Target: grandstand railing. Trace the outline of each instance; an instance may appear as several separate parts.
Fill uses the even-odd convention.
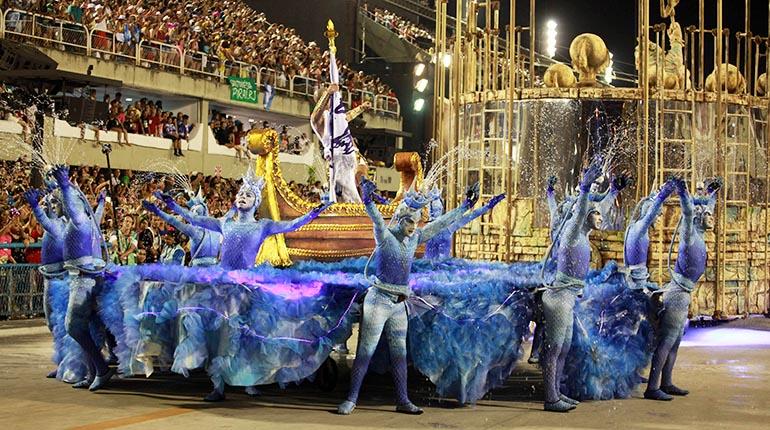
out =
[[[11,319],[26,318],[44,315],[43,305],[44,287],[43,279],[38,270],[39,264],[0,264],[0,319]],[[40,248],[40,243],[34,243],[27,246],[20,243],[12,243],[8,244],[0,244],[0,249]]]
[[[422,46],[426,44],[431,45],[435,42],[434,36],[431,33],[430,38],[426,38],[422,41],[412,35],[405,35],[388,25],[387,25],[379,20],[374,10],[358,9],[373,21],[389,31],[390,32],[396,34],[400,38],[408,42],[417,48],[423,50],[427,49]],[[413,25],[420,28],[417,24],[411,22],[402,17],[400,18]]]
[[[18,40],[30,39],[39,41],[42,46],[93,56],[105,60],[126,61],[141,67],[162,69],[188,75],[199,76],[224,82],[229,76],[249,77],[254,78],[258,86],[269,83],[278,92],[294,97],[312,97],[320,84],[317,80],[299,75],[291,77],[280,71],[243,62],[223,59],[208,53],[185,50],[178,46],[144,39],[138,43],[125,40],[123,34],[106,30],[90,29],[81,24],[44,15],[16,9],[7,9],[0,17],[0,37]],[[349,107],[355,102],[371,101],[373,112],[400,116],[400,104],[395,97],[342,87],[343,97]]]

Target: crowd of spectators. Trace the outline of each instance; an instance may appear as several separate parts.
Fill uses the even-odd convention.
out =
[[[320,181],[315,181],[311,183],[299,183],[291,180],[288,184],[289,188],[297,195],[308,201],[316,203],[320,203],[322,197],[327,191]]]
[[[175,191],[174,182],[167,176],[145,172],[114,169],[112,179],[114,199],[107,199],[102,224],[103,235],[111,241],[111,257],[113,261],[128,264],[155,262],[166,247],[174,247],[178,244],[183,246],[189,257],[188,239],[156,217],[145,211],[141,204],[142,200],[151,198],[154,191]],[[40,263],[40,243],[43,231],[32,214],[23,196],[24,192],[30,188],[30,163],[21,160],[0,162],[0,180],[8,185],[0,193],[0,244],[17,244],[12,248],[0,248],[0,264],[17,263]],[[238,180],[224,178],[219,175],[205,176],[201,173],[192,172],[189,179],[196,191],[199,186],[206,197],[211,216],[222,217],[227,212],[240,185]],[[72,181],[77,183],[92,205],[96,206],[97,196],[110,186],[108,170],[94,166],[71,166],[70,171]],[[118,226],[113,226],[113,217],[120,221]]]
[[[118,144],[131,146],[127,134],[137,134],[164,138],[172,141],[172,147],[175,156],[184,156],[181,149],[181,140],[188,140],[194,126],[190,121],[189,115],[179,112],[165,111],[161,100],[154,101],[144,98],[134,101],[124,100],[121,92],[117,92],[112,96],[105,94],[100,102],[107,106],[102,118],[96,118],[92,123],[93,128],[96,132],[96,140],[99,140],[99,131],[112,131],[117,133]],[[83,91],[83,96],[97,102],[96,89],[87,89]],[[81,124],[81,135],[85,130],[85,126]]]
[[[102,227],[103,235],[110,243],[111,261],[123,264],[135,264],[156,262],[163,251],[181,244],[189,260],[189,243],[185,236],[142,208],[142,200],[153,200],[154,191],[170,192],[179,191],[170,176],[148,172],[138,172],[130,170],[112,169],[113,198],[106,198]],[[30,163],[23,160],[10,161],[0,161],[0,181],[9,185],[0,192],[0,244],[13,244],[13,248],[0,248],[0,264],[40,263],[40,245],[43,233],[42,227],[35,219],[24,197],[24,192],[30,188]],[[240,186],[240,180],[228,179],[218,175],[206,176],[199,172],[193,172],[188,178],[195,191],[199,186],[206,199],[211,217],[221,217],[227,213]],[[79,186],[94,208],[97,204],[97,196],[106,192],[110,186],[110,175],[107,169],[96,166],[70,166],[70,179]],[[326,190],[320,181],[316,180],[306,184],[292,181],[287,184],[294,193],[310,202],[319,203]],[[383,197],[392,198],[392,193],[382,192]],[[184,196],[180,196],[180,203],[184,203]],[[119,223],[113,225],[113,219],[117,219]]]
[[[143,200],[154,200],[153,193],[157,191],[170,192],[179,196],[179,202],[184,203],[185,199],[175,182],[170,176],[151,172],[139,172],[130,170],[112,169],[112,177],[107,169],[96,166],[70,166],[70,180],[78,185],[93,207],[97,205],[98,196],[107,192],[112,184],[112,198],[107,197],[101,226],[104,238],[110,242],[110,257],[113,262],[124,264],[135,264],[156,262],[163,251],[181,245],[189,261],[189,241],[185,236],[145,210],[142,205]],[[0,181],[8,185],[0,191],[0,245],[12,243],[11,247],[0,247],[0,264],[40,264],[40,247],[43,231],[24,198],[24,192],[30,188],[31,164],[23,159],[13,161],[0,161]],[[210,215],[214,217],[222,217],[230,210],[234,197],[241,185],[239,180],[225,178],[218,174],[206,176],[199,172],[192,172],[188,178],[193,190],[200,188],[206,199]],[[319,203],[327,191],[320,181],[311,179],[307,183],[289,182],[288,186],[294,193],[310,202]],[[381,196],[386,199],[393,198],[395,194],[382,191]]]
[[[415,24],[396,14],[385,9],[375,8],[372,14],[373,19],[378,23],[388,28],[399,35],[399,37],[413,43],[421,45],[432,44],[435,40],[433,34],[425,28]]]
[[[175,63],[162,56],[175,56],[177,65],[180,52],[192,53],[185,56],[186,69],[195,70],[219,69],[226,75],[239,74],[234,62],[239,61],[253,66],[252,71],[265,67],[278,72],[265,76],[265,82],[280,88],[287,88],[288,82],[296,76],[304,76],[323,82],[328,76],[328,54],[314,42],[306,43],[293,28],[268,21],[264,13],[258,12],[241,0],[227,0],[216,2],[201,0],[135,0],[127,3],[110,0],[6,0],[2,6],[36,12],[81,24],[97,32],[93,42],[96,55],[114,41],[109,32],[114,34],[115,51],[131,55],[136,47],[146,41],[159,42],[176,47],[176,51],[165,47],[153,50],[141,59],[169,64]],[[338,61],[341,82],[352,89],[367,91],[376,95],[394,95],[391,89],[377,77],[367,76]]]

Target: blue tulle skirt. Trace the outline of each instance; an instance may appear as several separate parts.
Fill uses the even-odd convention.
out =
[[[575,324],[570,352],[565,365],[562,391],[570,397],[581,399],[603,400],[629,397],[641,381],[639,374],[650,362],[654,337],[653,325],[651,321],[652,309],[650,298],[641,291],[629,289],[623,274],[619,272],[615,262],[610,262],[600,271],[592,271],[587,280],[583,298],[575,306]]]
[[[538,285],[540,265],[529,263],[509,264],[471,261],[460,259],[418,260],[413,265],[410,283],[415,295],[407,301],[409,313],[408,340],[408,358],[414,367],[433,382],[439,395],[456,399],[461,403],[474,403],[492,389],[504,384],[522,353],[521,343],[527,332],[532,306],[530,290]],[[298,270],[330,270],[345,273],[362,273],[367,259],[354,259],[335,263],[301,262],[294,267]],[[382,372],[389,367],[386,343],[381,341],[370,365],[370,370]]]
[[[294,383],[311,377],[328,357],[333,346],[346,341],[359,314],[359,303],[372,283],[364,277],[365,257],[330,263],[303,261],[286,270],[263,266],[247,270],[226,271],[217,267],[186,267],[166,265],[109,266],[98,302],[99,316],[118,342],[114,349],[122,375],[150,374],[160,368],[186,375],[193,369],[205,369],[213,380],[239,386]],[[414,367],[434,383],[440,396],[454,398],[463,403],[474,403],[490,390],[504,384],[521,356],[521,342],[527,333],[533,307],[531,290],[539,285],[540,264],[525,263],[508,264],[448,259],[434,261],[416,260],[410,282],[415,296],[409,299],[408,357]],[[590,275],[583,299],[578,302],[572,349],[565,368],[564,393],[582,399],[605,399],[628,396],[638,383],[637,373],[649,363],[652,334],[648,296],[628,289],[613,262]],[[61,288],[54,300],[54,318],[62,328],[66,307],[66,296]],[[56,359],[64,363],[67,348],[60,346],[62,337],[56,335]],[[386,350],[375,356],[372,367],[387,368]],[[81,353],[73,352],[71,356],[80,359]]]
[[[62,382],[73,383],[85,379],[88,374],[88,363],[85,355],[79,344],[71,337],[67,333],[65,321],[69,297],[69,279],[66,275],[61,278],[47,279],[48,287],[46,291],[47,295],[46,299],[52,308],[49,315],[53,341],[53,348],[52,361],[57,365],[56,378]],[[89,329],[96,345],[104,345],[104,325],[97,320],[91,323]]]

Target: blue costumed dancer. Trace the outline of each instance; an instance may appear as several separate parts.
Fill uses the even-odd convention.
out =
[[[721,185],[718,180],[711,183],[708,190],[712,197],[697,204],[689,194],[684,180],[678,179],[675,184],[680,198],[681,214],[679,228],[680,242],[675,266],[671,272],[671,280],[662,290],[662,308],[659,315],[659,322],[648,385],[644,395],[646,399],[669,401],[675,396],[685,396],[690,392],[673,385],[673,370],[688,314],[691,294],[697,282],[705,271],[707,260],[707,249],[704,237],[705,232],[714,228],[713,210],[717,191]]]
[[[178,207],[174,208],[191,224],[223,235],[220,267],[227,270],[241,270],[253,267],[259,250],[264,240],[271,235],[291,232],[300,228],[319,216],[331,203],[327,202],[318,206],[305,215],[290,221],[276,221],[265,219],[255,220],[255,213],[261,202],[261,194],[264,183],[263,178],[255,176],[251,166],[243,179],[243,184],[235,198],[236,217],[215,218],[204,215],[197,215]],[[229,315],[231,319],[239,315],[248,308],[248,290],[244,289],[233,290],[229,302],[220,304],[226,307],[224,314]],[[215,389],[203,399],[207,401],[220,401],[225,399],[224,389],[225,381],[222,375],[211,375]],[[213,360],[225,361],[234,353],[226,342],[220,342],[220,351]],[[169,207],[173,205],[171,196],[163,195],[163,199]],[[230,339],[228,333],[222,333],[220,339]],[[225,332],[235,328],[223,325]]]
[[[451,257],[452,238],[456,231],[457,231],[469,223],[493,209],[498,203],[504,199],[504,195],[500,195],[492,199],[486,204],[472,211],[466,213],[462,217],[440,232],[432,239],[426,242],[424,258],[431,260],[445,259]],[[436,189],[431,193],[435,196],[429,205],[430,220],[437,220],[444,212],[444,205],[440,195],[440,190]]]
[[[162,310],[169,301],[175,300],[182,309],[195,308],[197,303],[206,297],[210,288],[208,284],[189,283],[182,286],[167,284],[161,284],[147,293],[138,305],[144,311],[140,329],[142,338],[136,353],[137,358],[141,357],[146,371],[152,371],[154,361],[158,360],[164,363],[171,361],[170,354],[174,353],[171,370],[187,376],[190,368],[203,367],[207,358],[216,353],[216,348],[211,344],[205,354],[185,354],[190,350],[198,350],[197,341],[189,336],[187,325],[197,325],[195,312],[182,310],[175,319],[168,320],[165,315],[157,316],[157,310]],[[142,201],[143,207],[189,238],[191,257],[190,265],[194,267],[209,267],[217,264],[223,234],[186,223],[181,219],[163,211],[153,203]],[[170,196],[155,191],[154,196],[175,213],[199,216],[208,216],[209,212],[200,187],[196,195],[188,190],[187,210],[180,205]],[[167,245],[161,257],[161,263],[172,263],[183,266],[184,250],[178,246],[171,248]],[[163,335],[176,332],[176,348],[168,343]],[[231,210],[224,218],[228,219],[232,217],[235,210]],[[176,321],[177,330],[173,326],[172,321]],[[165,236],[167,240],[174,236]]]
[[[89,376],[72,386],[78,388],[88,387],[92,392],[105,386],[114,373],[108,366],[92,337],[89,328],[90,322],[97,318],[95,301],[101,290],[103,283],[103,271],[106,264],[103,258],[102,247],[104,243],[98,223],[101,210],[95,216],[84,196],[69,180],[69,170],[67,166],[59,165],[52,169],[52,174],[62,192],[64,212],[68,219],[64,232],[64,246],[63,251],[64,267],[70,274],[70,292],[65,323],[67,332],[83,349],[89,360]]]
[[[186,223],[179,219],[162,211],[155,205],[146,201],[142,202],[145,209],[159,217],[168,224],[186,235],[190,239],[191,266],[212,266],[217,264],[222,236],[220,232],[207,229]],[[209,214],[205,200],[200,189],[197,194],[188,200],[186,209],[182,207],[170,196],[155,192],[155,197],[163,201],[172,212],[184,216],[208,216]],[[234,212],[231,211],[225,218],[230,218]]]
[[[542,363],[545,389],[545,400],[544,409],[548,411],[565,412],[575,408],[578,402],[561,394],[559,384],[566,357],[571,345],[575,302],[585,284],[584,280],[589,270],[591,250],[588,235],[592,229],[599,229],[602,224],[602,216],[598,209],[590,204],[589,197],[591,184],[598,178],[601,172],[600,164],[596,160],[585,170],[580,185],[580,192],[575,203],[574,213],[565,222],[557,251],[557,272],[553,281],[544,285],[542,296],[543,313],[545,325],[545,357]]]
[[[612,211],[617,197],[621,191],[632,183],[631,179],[625,174],[613,176],[608,190],[604,193],[596,193],[597,183],[591,184],[591,191],[589,198],[602,217],[602,230],[612,228]],[[565,218],[570,216],[575,203],[575,197],[567,196],[561,204],[557,203],[555,194],[556,176],[551,175],[547,180],[546,199],[549,208],[550,222],[549,229],[553,249],[558,249],[559,245],[558,241],[560,230],[565,222]],[[539,363],[542,350],[543,333],[542,316],[541,291],[537,291],[534,298],[535,308],[533,315],[533,320],[536,324],[533,336],[532,347],[528,363],[533,364]],[[544,272],[551,272],[555,267],[556,261],[546,258]]]
[[[657,288],[656,284],[648,282],[649,274],[647,266],[649,247],[649,230],[661,212],[664,202],[675,190],[677,181],[670,178],[660,189],[656,195],[645,198],[638,204],[626,229],[624,241],[624,259],[626,282],[630,289],[637,290],[650,296]]]
[[[348,415],[354,410],[363,380],[382,333],[386,335],[397,397],[396,411],[409,414],[421,414],[423,410],[414,405],[408,398],[407,383],[406,335],[408,326],[406,300],[412,293],[408,284],[415,252],[419,244],[426,242],[458,220],[464,212],[473,207],[478,199],[478,184],[466,191],[466,200],[462,205],[421,228],[417,227],[422,208],[430,201],[428,197],[411,189],[397,208],[393,218],[396,226],[388,227],[372,199],[377,185],[363,177],[361,186],[364,204],[374,226],[374,234],[377,246],[371,258],[375,268],[375,282],[366,295],[363,306],[358,346],[351,376],[351,386],[347,399],[338,406],[338,414]]]
[[[41,264],[38,269],[44,279],[44,309],[46,321],[49,329],[54,336],[55,344],[58,343],[58,337],[64,334],[57,333],[52,310],[52,296],[56,295],[54,289],[58,287],[67,288],[67,273],[63,265],[63,254],[64,232],[67,220],[61,213],[61,207],[60,192],[58,197],[53,191],[45,196],[46,210],[42,209],[39,204],[42,194],[38,189],[32,189],[25,192],[24,196],[31,208],[35,217],[44,229],[41,251]],[[58,345],[55,345],[55,362],[58,368],[50,372],[47,377],[56,378],[59,370],[58,366],[62,359]],[[75,381],[70,379],[68,375],[62,379],[76,382],[82,379],[82,375]]]
[[[546,199],[549,210],[549,221],[550,223],[549,232],[552,243],[556,242],[558,235],[560,226],[563,221],[565,216],[564,212],[570,208],[571,204],[567,205],[567,200],[560,205],[557,203],[555,195],[555,186],[557,182],[557,177],[552,175],[547,179],[546,194]],[[533,300],[534,308],[532,314],[532,320],[535,324],[532,341],[530,355],[528,359],[528,363],[533,364],[539,363],[544,333],[543,331],[544,327],[542,320],[543,316],[542,311],[542,291],[537,290],[534,294]],[[546,264],[552,261],[546,259]]]

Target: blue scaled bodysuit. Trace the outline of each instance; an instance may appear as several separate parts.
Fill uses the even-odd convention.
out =
[[[713,227],[712,216],[718,185],[710,186],[711,198],[697,205],[689,194],[684,180],[677,180],[676,185],[680,200],[681,216],[679,227],[680,242],[675,266],[671,272],[671,280],[662,290],[662,308],[659,315],[659,323],[647,390],[643,397],[654,400],[671,400],[673,395],[687,395],[689,391],[676,387],[673,383],[672,374],[688,314],[692,291],[705,270],[707,259],[707,249],[704,237],[705,230]]]
[[[649,275],[647,266],[649,247],[649,230],[661,212],[664,202],[675,189],[675,180],[667,180],[656,195],[647,197],[640,202],[626,229],[624,241],[624,259],[626,282],[629,288],[641,291],[649,295],[656,289],[656,285],[648,282]]]
[[[223,235],[219,266],[226,270],[245,270],[253,267],[259,250],[264,240],[271,235],[292,232],[309,223],[332,203],[326,203],[318,206],[305,215],[290,221],[275,221],[268,219],[255,220],[255,213],[261,202],[261,195],[264,179],[253,176],[253,172],[249,170],[243,181],[243,185],[236,196],[235,205],[237,212],[235,217],[228,215],[222,218],[215,218],[204,215],[197,215],[178,207],[173,208],[180,213],[190,224]],[[237,325],[238,317],[248,309],[250,290],[236,287],[229,295],[227,302],[221,304],[231,323]],[[229,342],[233,330],[241,329],[223,322],[217,355],[212,361],[219,361],[218,367],[226,367],[226,362],[233,352]],[[208,401],[219,401],[225,399],[224,390],[226,381],[222,375],[211,374],[214,390],[204,398]],[[164,195],[163,200],[172,207],[170,196]]]
[[[64,232],[64,246],[63,250],[64,268],[68,271],[70,278],[70,292],[65,323],[67,332],[83,349],[88,358],[93,382],[86,378],[73,386],[77,388],[89,387],[92,392],[101,388],[107,383],[114,373],[108,366],[99,348],[91,337],[89,325],[92,320],[98,319],[96,311],[96,298],[100,293],[103,283],[103,271],[106,264],[103,258],[102,247],[104,242],[100,231],[99,222],[103,207],[93,213],[84,195],[69,180],[69,170],[66,166],[58,165],[51,171],[61,191],[63,199],[63,210],[68,219]]]
[[[557,202],[555,194],[555,185],[558,179],[554,176],[550,176],[547,181],[546,199],[549,211],[549,231],[553,249],[558,249],[560,233],[575,204],[575,197],[567,196],[561,204]],[[608,190],[604,193],[590,192],[589,198],[602,217],[602,229],[612,228],[612,210],[618,195],[630,183],[630,179],[624,175],[613,176]],[[534,331],[531,352],[528,362],[532,364],[539,363],[542,350],[543,333],[541,291],[537,291],[534,298],[535,306],[532,318],[536,325]],[[556,260],[546,258],[544,273],[549,273],[556,269]],[[593,190],[595,184],[590,186]]]
[[[162,211],[152,203],[143,202],[143,206],[149,211],[162,219],[168,224],[186,235],[190,240],[191,266],[212,266],[217,264],[223,235],[217,231],[207,229],[184,222],[176,217]],[[159,193],[154,194],[157,198],[162,199],[171,211],[184,217],[197,216],[208,216],[208,209],[205,202],[199,193],[187,202],[188,209],[181,207],[173,198],[167,198]],[[230,212],[225,218],[230,218]]]
[[[591,250],[588,235],[593,227],[588,217],[591,213],[599,211],[592,207],[589,200],[590,186],[600,174],[599,164],[594,163],[584,173],[580,186],[580,192],[574,205],[573,212],[562,228],[562,233],[558,239],[556,279],[545,284],[542,295],[542,305],[545,328],[544,359],[540,361],[543,369],[545,392],[545,410],[563,412],[573,409],[577,402],[560,393],[560,379],[572,339],[572,335],[575,303],[583,288],[585,278],[590,267]]]
[[[465,213],[462,217],[440,232],[433,238],[426,242],[424,258],[431,260],[445,259],[451,257],[452,240],[453,234],[469,223],[493,209],[504,197],[501,196],[472,211]],[[429,209],[431,220],[437,220],[444,212],[444,206],[440,197],[437,197],[429,203]]]
[[[427,242],[459,219],[463,213],[474,205],[478,197],[477,187],[473,187],[465,201],[460,207],[440,217],[421,228],[417,228],[422,208],[429,202],[429,198],[411,189],[399,205],[393,218],[397,224],[391,227],[387,225],[372,199],[376,186],[364,177],[362,183],[363,198],[367,213],[373,222],[376,247],[370,261],[374,266],[374,284],[369,290],[364,299],[357,351],[352,370],[350,391],[346,400],[338,406],[338,414],[349,415],[355,407],[363,380],[381,336],[385,333],[390,355],[391,369],[396,387],[397,412],[421,415],[422,411],[408,399],[407,380],[406,336],[408,326],[406,300],[412,295],[409,280],[415,253],[419,244]]]
[[[210,285],[205,283],[187,283],[175,287],[173,291],[167,291],[167,286],[162,285],[158,290],[150,293],[149,301],[146,295],[143,303],[139,303],[146,315],[139,332],[151,334],[154,330],[145,329],[163,325],[163,329],[172,332],[173,330],[163,318],[157,318],[154,307],[161,307],[173,297],[176,301],[180,310],[176,318],[176,345],[171,370],[188,376],[190,369],[203,367],[207,359],[215,354],[217,349],[212,338],[205,352],[198,351],[198,339],[191,337],[188,328],[200,326],[200,316],[194,310],[200,302],[205,301],[210,292]],[[190,238],[191,267],[208,267],[217,265],[220,248],[223,237],[221,233],[190,224],[181,219],[163,211],[153,203],[143,201],[144,208]],[[187,201],[187,209],[179,205],[171,196],[155,192],[154,196],[165,203],[168,208],[182,217],[203,216],[210,215],[205,201],[200,191]],[[146,351],[141,352],[146,356],[156,357],[160,353],[161,357],[164,349],[155,347],[163,344],[150,336],[143,340]],[[151,369],[152,361],[145,360],[145,369]],[[223,219],[230,219],[234,213],[232,209]],[[155,354],[148,353],[154,348]]]
[[[63,250],[64,232],[67,220],[61,213],[61,200],[52,193],[46,196],[46,210],[42,209],[39,203],[42,194],[36,189],[26,191],[24,196],[31,208],[35,217],[44,230],[41,251],[41,264],[38,269],[44,280],[44,312],[49,331],[54,335],[55,345],[62,334],[58,333],[52,310],[52,297],[56,292],[52,290],[59,284],[66,288],[67,271],[63,267]],[[57,369],[48,374],[48,377],[58,377],[63,380],[71,382],[78,382],[86,375],[79,375],[75,378],[71,375],[59,374],[59,366],[62,359],[60,349],[56,344],[54,361],[57,365]]]

